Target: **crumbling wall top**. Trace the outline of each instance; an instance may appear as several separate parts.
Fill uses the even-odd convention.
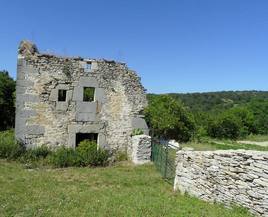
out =
[[[38,54],[39,52],[36,45],[33,43],[27,40],[25,40],[21,41],[21,42],[18,49],[18,53],[25,56],[30,55]]]

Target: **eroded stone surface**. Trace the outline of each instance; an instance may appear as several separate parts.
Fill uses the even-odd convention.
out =
[[[119,149],[124,150],[128,150],[131,145],[131,133],[134,128],[146,128],[146,133],[148,130],[143,121],[135,122],[137,118],[142,118],[139,114],[147,104],[145,91],[136,73],[128,68],[125,64],[113,61],[91,59],[59,57],[54,55],[38,53],[36,46],[32,43],[24,40],[20,45],[18,59],[17,79],[16,118],[16,138],[24,143],[29,147],[38,146],[44,144],[52,146],[65,145],[65,146],[74,147],[76,142],[75,138],[77,133],[99,133],[98,141],[99,145],[115,150]],[[95,97],[94,102],[83,102],[83,87],[95,87]],[[62,102],[58,100],[58,90],[66,90],[66,100]],[[134,120],[135,126],[132,125]]]
[[[236,203],[242,206],[249,208],[252,213],[262,216],[268,216],[268,152],[248,151],[241,150],[237,151],[227,150],[225,151],[177,151],[176,168],[176,173],[174,185],[174,190],[180,190],[182,193],[187,192],[192,195],[211,202],[215,201],[227,204]]]
[[[142,164],[150,162],[151,154],[151,137],[146,135],[137,135],[132,137],[132,142],[131,159],[134,164]]]

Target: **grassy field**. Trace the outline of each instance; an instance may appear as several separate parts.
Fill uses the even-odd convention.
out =
[[[244,209],[238,208],[229,209],[217,204],[210,204],[188,196],[183,196],[178,193],[173,193],[172,186],[162,180],[160,176],[156,171],[153,165],[148,165],[136,167],[126,163],[106,168],[78,168],[56,169],[45,168],[33,169],[26,169],[22,164],[0,160],[0,216],[62,216],[66,217],[83,216],[114,216],[119,217],[124,216],[149,216],[204,217],[242,217],[250,216]]]
[[[194,150],[204,151],[209,150],[227,150],[231,149],[235,150],[239,149],[252,150],[264,151],[268,151],[268,147],[258,146],[260,145],[248,144],[241,144],[235,141],[229,140],[220,140],[208,138],[205,138],[201,139],[201,142],[190,142],[182,144],[182,147],[194,148]],[[256,136],[255,138],[261,138]],[[265,137],[266,136],[261,137],[264,139]]]
[[[244,140],[259,142],[266,142],[267,141],[268,143],[268,135],[250,135],[245,139]]]

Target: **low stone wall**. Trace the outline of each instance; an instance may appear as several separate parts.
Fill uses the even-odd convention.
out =
[[[137,136],[132,136],[132,150],[130,151],[131,155],[131,159],[134,164],[142,164],[150,162],[151,154],[151,137],[146,135],[135,135]]]
[[[191,195],[207,201],[223,203],[227,205],[234,203],[246,207],[253,213],[262,216],[268,216],[268,152],[248,151],[241,150],[237,151],[230,150],[222,151],[177,151],[176,168],[176,172],[174,186],[174,190],[179,190],[183,193],[187,192]]]

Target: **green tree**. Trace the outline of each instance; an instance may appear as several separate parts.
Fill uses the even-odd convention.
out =
[[[229,113],[224,113],[226,114],[221,115],[215,120],[211,121],[208,126],[208,135],[215,138],[224,138],[235,139],[239,138],[240,134],[241,124],[240,119],[235,116],[234,115]]]
[[[7,71],[0,71],[0,130],[6,130],[6,129],[14,127],[15,117],[15,105],[14,107],[15,96],[14,91],[15,93],[15,82],[9,75]]]
[[[248,105],[248,109],[253,113],[254,117],[254,122],[253,124],[255,132],[253,133],[262,134],[268,134],[268,100],[266,99],[253,99]]]
[[[238,106],[240,107],[235,107],[231,109],[230,109],[226,112],[229,113],[233,115],[237,118],[238,118],[241,126],[240,131],[240,137],[244,137],[250,134],[251,133],[255,133],[256,131],[255,127],[254,126],[254,114],[249,109],[244,106]]]
[[[191,138],[195,131],[195,125],[192,116],[180,102],[167,95],[161,95],[159,96],[153,96],[149,97],[149,106],[145,110],[145,117],[148,124],[151,129],[157,137],[168,139],[175,139],[179,141],[186,142]]]

